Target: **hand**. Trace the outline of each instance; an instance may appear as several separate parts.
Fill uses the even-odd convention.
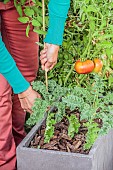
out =
[[[49,71],[50,70],[56,65],[58,56],[59,46],[57,45],[45,43],[45,47],[40,53],[40,60],[41,62],[42,70]]]
[[[40,94],[33,90],[31,86],[27,89],[27,90],[19,94],[18,95],[21,105],[22,108],[26,111],[30,113],[32,113],[32,107],[34,103],[36,98],[41,98]]]

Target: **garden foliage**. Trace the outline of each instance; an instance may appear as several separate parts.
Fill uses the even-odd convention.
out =
[[[86,143],[84,147],[84,149],[90,149],[93,144],[99,135],[105,135],[112,127],[113,129],[113,111],[112,113],[113,107],[113,94],[110,92],[106,92],[105,90],[104,81],[100,76],[96,75],[94,75],[93,82],[91,85],[84,88],[76,86],[74,88],[70,87],[71,88],[63,87],[57,84],[54,80],[50,80],[49,83],[49,88],[47,93],[46,88],[46,87],[44,83],[40,81],[37,81],[33,82],[33,88],[37,91],[42,95],[42,99],[36,99],[36,101],[33,107],[33,113],[27,121],[28,126],[29,125],[33,125],[35,124],[44,118],[45,112],[47,112],[46,128],[45,135],[45,142],[49,142],[51,138],[54,134],[54,125],[59,122],[65,117],[68,119],[69,123],[68,131],[68,135],[72,138],[79,132],[80,122],[80,121],[85,120],[84,127],[87,127],[88,130],[86,136]],[[78,110],[79,113],[80,111],[80,119],[79,121],[75,114],[70,115],[72,116],[67,116],[66,111],[67,108],[71,111]],[[102,122],[102,126],[101,129],[95,121],[96,119],[100,119]],[[58,111],[54,113],[49,111],[51,107],[56,107]]]
[[[54,69],[49,73],[49,79],[53,79],[57,82],[62,85],[69,86],[73,86],[77,85],[81,86],[87,86],[92,75],[88,74],[78,74],[74,71],[73,67],[73,63],[80,58],[83,62],[84,61],[88,59],[100,58],[103,62],[103,69],[101,73],[102,78],[104,79],[106,84],[106,88],[109,89],[113,88],[113,69],[112,71],[113,65],[113,2],[108,0],[72,0],[71,5],[66,24],[65,28],[63,45],[60,51],[58,59],[58,63]]]
[[[59,52],[58,61],[57,65],[48,73],[49,83],[49,90],[47,93],[46,88],[44,82],[44,72],[40,70],[38,77],[37,77],[40,81],[33,82],[33,88],[37,91],[42,95],[42,99],[37,99],[33,107],[33,113],[27,121],[27,124],[32,126],[38,122],[44,117],[44,113],[47,112],[48,114],[46,122],[45,142],[49,142],[54,133],[54,126],[57,122],[61,121],[64,116],[69,120],[68,135],[72,138],[77,133],[79,132],[80,122],[85,119],[84,127],[87,127],[86,142],[84,149],[88,149],[91,147],[98,136],[106,134],[113,126],[113,96],[112,92],[113,86],[113,4],[112,0],[71,0],[71,4],[66,23],[64,33],[64,40]],[[26,36],[29,37],[29,31],[32,25],[34,27],[34,31],[40,35],[40,41],[39,45],[43,47],[43,40],[41,35],[45,35],[46,33],[42,27],[42,1],[38,0],[33,0],[34,5],[31,4],[33,3],[29,0],[26,2],[26,0],[14,0],[14,4],[19,14],[18,20],[24,24],[26,24]],[[95,58],[100,58],[103,63],[103,68],[100,74],[98,75],[92,73],[90,74],[77,74],[74,70],[74,65],[75,61],[79,59],[82,61],[89,59],[93,59]],[[73,114],[70,116],[66,116],[66,109],[70,109],[72,111],[76,109],[80,112],[80,120]],[[45,18],[46,24],[46,29],[48,22],[48,11],[47,6],[48,0],[45,0],[45,8],[46,14]],[[54,106],[59,110],[55,113],[49,112],[49,109]],[[102,122],[102,128],[98,127],[98,124],[94,121],[99,118]],[[9,0],[5,0],[6,4]],[[29,3],[29,6],[26,5]]]

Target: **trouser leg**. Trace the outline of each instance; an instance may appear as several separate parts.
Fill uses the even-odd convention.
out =
[[[2,26],[2,36],[7,48],[16,62],[17,65],[20,70],[25,78],[30,82],[32,82],[36,77],[38,66],[38,47],[35,42],[39,41],[38,40],[38,35],[32,31],[34,29],[31,27],[29,37],[28,39],[25,34],[26,24],[21,23],[17,20],[18,16],[17,12],[14,7],[9,10],[5,10],[1,11],[2,21],[1,20]],[[7,138],[1,137],[1,141],[3,140],[4,145],[6,144],[7,147],[7,142],[4,141],[7,140],[9,143],[11,150],[12,155],[10,154],[9,162],[8,162],[6,166],[4,163],[4,167],[8,166],[10,167],[11,165],[10,160],[14,158],[14,161],[16,160],[15,155],[15,144],[18,145],[24,137],[25,135],[24,129],[25,113],[21,107],[17,95],[13,95],[13,103],[9,102],[11,108],[10,109],[10,115],[12,123],[12,124],[7,122],[8,129],[10,126],[10,135],[6,134]],[[7,149],[7,151],[2,146],[2,150],[3,154],[0,155],[2,156],[7,154],[5,153],[9,151]],[[8,112],[4,111],[4,116],[1,115],[0,118],[4,118],[4,122],[5,120]],[[8,158],[7,160],[5,156],[5,162],[3,163],[7,162]],[[6,126],[2,125],[4,130]],[[8,168],[8,170],[14,170],[9,168]],[[13,129],[13,136],[12,133],[12,127]],[[1,161],[4,158],[0,158]],[[12,108],[12,113],[11,115],[11,110]],[[15,161],[14,163],[13,161],[13,166],[15,163]],[[2,170],[7,170],[6,168]],[[8,99],[8,95],[7,97],[7,101]],[[1,113],[1,109],[0,107],[0,111]],[[15,143],[14,144],[14,139],[15,141]],[[1,128],[1,123],[0,126]],[[10,143],[9,141],[10,138]]]
[[[7,48],[16,62],[17,65],[19,69],[23,75],[27,80],[27,81],[31,82],[36,78],[38,67],[38,47],[36,43],[38,40],[38,36],[37,34],[33,32],[33,28],[31,25],[30,28],[29,38],[27,38],[25,34],[26,26],[28,25],[19,22],[17,19],[19,17],[17,12],[14,7],[13,9],[2,11],[2,29],[3,39],[7,47]],[[25,113],[21,107],[17,95],[15,96],[14,94],[13,101],[12,113],[13,117],[13,131],[16,144],[19,144],[21,140],[25,137],[24,127]],[[19,123],[18,121],[19,119]]]
[[[11,92],[11,88],[5,78],[0,74],[0,170],[14,170],[16,161],[15,153],[16,147],[15,149],[15,144],[14,139],[12,133],[12,105]]]
[[[0,170],[13,170],[15,169],[16,159],[16,148],[15,143],[12,132],[12,100],[11,93],[12,95],[12,90],[6,79],[0,74]],[[3,7],[4,9],[4,6],[1,2],[0,7],[0,11]],[[1,30],[1,21],[0,23],[0,32]],[[1,12],[0,14],[1,16]]]
[[[24,127],[26,112],[24,112],[20,105],[20,102],[17,95],[14,95],[12,101],[13,99],[12,113],[13,129],[13,134],[15,141],[17,147],[18,145],[26,135],[24,128]]]
[[[27,38],[25,34],[26,26],[28,25],[19,22],[17,19],[18,18],[18,14],[15,8],[13,8],[9,10],[2,11],[2,29],[3,39],[7,47],[7,48],[16,62],[17,65],[19,69],[25,78],[30,82],[34,80],[36,78],[38,66],[38,47],[36,43],[38,40],[38,36],[37,34],[33,32],[33,28],[31,25],[30,28],[29,38]],[[17,95],[13,97],[13,106],[12,110],[13,120],[13,131],[16,144],[19,144],[21,140],[25,137],[24,127],[25,113],[21,107]]]

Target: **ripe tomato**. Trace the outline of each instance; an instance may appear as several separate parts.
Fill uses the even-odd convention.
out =
[[[78,59],[75,63],[74,67],[76,72],[80,74],[86,74],[92,72],[94,68],[94,62],[90,60],[83,61],[83,62],[79,60]]]
[[[103,66],[103,62],[98,58],[95,58],[94,60],[94,64],[95,66],[93,71],[96,73],[102,72],[101,71]]]

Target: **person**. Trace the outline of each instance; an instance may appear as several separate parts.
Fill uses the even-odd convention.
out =
[[[18,13],[14,5],[14,1],[10,0],[10,2],[6,3],[0,2],[0,14],[1,18],[0,25],[1,26],[0,33],[1,31],[0,40],[0,170],[16,170],[16,147],[22,140],[25,136],[24,126],[26,111],[32,113],[32,107],[34,102],[37,97],[42,97],[37,92],[32,89],[31,82],[36,79],[37,71],[39,66],[38,61],[38,54],[39,48],[35,42],[39,41],[39,38],[37,34],[33,32],[33,27],[34,26],[30,25],[30,29],[29,38],[26,37],[25,32],[26,28],[26,24],[20,23],[17,18],[19,17]],[[44,40],[45,44],[45,48],[40,52],[40,58],[42,69],[48,71],[52,69],[57,62],[59,47],[62,44],[63,38],[64,27],[67,16],[68,11],[70,4],[70,0],[50,0],[48,5],[49,9],[49,24],[46,36]]]

